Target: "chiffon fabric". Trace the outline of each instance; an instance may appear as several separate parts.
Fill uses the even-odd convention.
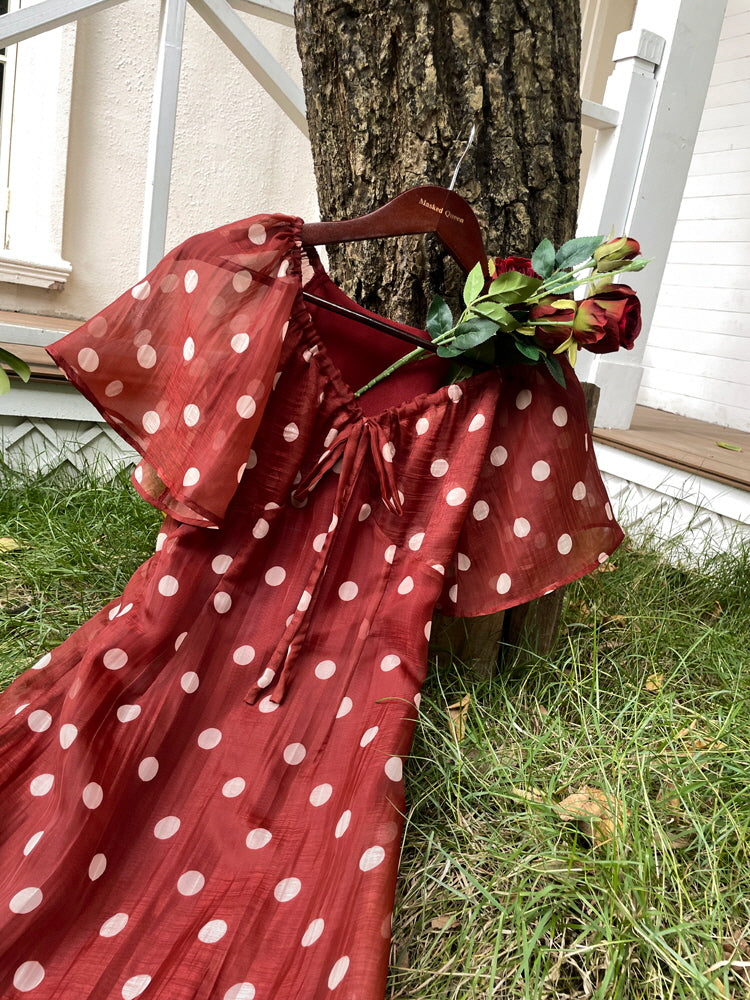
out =
[[[415,724],[434,608],[459,616],[485,615],[542,594],[595,568],[621,542],[591,448],[580,385],[568,367],[563,389],[539,366],[489,371],[446,386],[444,363],[436,359],[406,367],[357,400],[351,390],[405,351],[403,343],[302,301],[303,282],[322,297],[351,304],[300,244],[300,219],[264,214],[190,239],[100,314],[50,348],[51,357],[143,459],[134,471],[135,488],[166,515],[153,555],[133,576],[125,590],[59,647],[45,654],[0,697],[0,997],[15,1000],[376,1000],[383,997],[404,802],[402,771]]]

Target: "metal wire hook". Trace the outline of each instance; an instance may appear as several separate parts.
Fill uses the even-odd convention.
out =
[[[460,167],[463,160],[474,141],[476,134],[476,126],[472,125],[468,139],[463,151],[457,163],[451,180],[447,190],[454,190]]]

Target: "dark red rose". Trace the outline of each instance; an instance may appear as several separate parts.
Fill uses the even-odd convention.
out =
[[[495,270],[496,274],[494,276],[505,273],[509,271],[514,271],[526,276],[540,279],[540,275],[537,274],[532,267],[530,259],[523,257],[517,257],[502,258],[498,257],[494,259]]]
[[[570,338],[576,313],[573,300],[554,300],[556,304],[551,301],[534,305],[529,312],[529,319],[535,322],[533,326],[536,341],[548,351],[553,351]],[[549,323],[540,322],[548,319]]]
[[[594,341],[580,344],[595,353],[603,353],[614,352],[621,348],[632,349],[636,338],[641,330],[641,310],[640,303],[635,291],[629,286],[622,284],[606,286],[585,302],[591,302],[606,315],[606,320],[601,333]]]

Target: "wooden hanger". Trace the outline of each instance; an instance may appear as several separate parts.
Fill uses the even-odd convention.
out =
[[[435,233],[451,255],[467,273],[479,262],[487,276],[487,257],[477,219],[468,203],[453,190],[436,186],[422,186],[403,192],[381,207],[361,217],[345,220],[302,224],[301,235],[302,246],[307,246],[422,233]],[[353,317],[359,321],[428,350],[436,350],[431,343],[390,324],[386,320],[370,317],[303,291],[303,298],[335,312]]]

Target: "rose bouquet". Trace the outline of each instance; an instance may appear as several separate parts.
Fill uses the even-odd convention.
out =
[[[565,386],[564,374],[558,356],[564,354],[574,366],[579,347],[599,354],[632,347],[641,329],[640,304],[635,291],[627,285],[613,283],[613,278],[625,272],[641,270],[647,263],[641,256],[638,242],[626,236],[607,240],[600,236],[570,239],[557,250],[547,238],[541,241],[530,259],[522,257],[496,258],[488,260],[489,280],[478,262],[467,277],[463,292],[464,308],[457,320],[445,300],[436,295],[428,310],[426,328],[439,357],[456,359],[450,380],[458,381],[480,368],[520,364],[544,364],[556,381]],[[400,367],[436,352],[419,348],[403,357],[361,389],[359,395]]]

